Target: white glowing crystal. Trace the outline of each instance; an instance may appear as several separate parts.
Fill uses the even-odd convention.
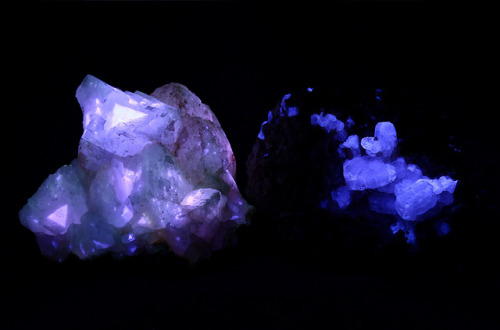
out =
[[[187,88],[179,84],[169,84],[159,88],[150,96],[139,92],[133,93],[120,91],[90,75],[84,79],[76,94],[83,111],[83,134],[80,142],[78,158],[68,166],[64,166],[48,178],[20,212],[21,223],[37,234],[43,253],[59,259],[71,252],[83,258],[106,252],[130,255],[155,242],[167,242],[175,253],[193,259],[221,247],[225,235],[231,228],[244,223],[248,206],[241,196],[234,180],[235,160],[229,143],[214,114]]]
[[[364,137],[361,141],[361,146],[365,149],[367,154],[371,156],[374,156],[380,153],[385,157],[390,156],[397,144],[397,136],[395,128],[393,124],[389,122],[378,122],[375,128],[375,137]]]
[[[395,206],[396,210],[401,217],[406,220],[415,220],[418,215],[422,214],[436,205],[438,198],[432,186],[429,182],[422,180],[417,180],[416,182],[410,183],[404,181],[396,186],[395,190],[396,200]]]
[[[421,178],[414,181],[410,179],[406,179],[397,184],[395,188],[395,192],[396,200],[395,207],[399,215],[406,220],[416,220],[419,215],[424,213],[434,207],[439,199],[440,195],[444,192],[453,193],[456,187],[457,181],[443,176],[438,179],[430,179],[426,177]]]
[[[359,137],[356,135],[352,135],[347,138],[347,140],[341,145],[345,148],[346,148],[350,149],[354,157],[355,156],[359,156],[360,154],[360,146]]]
[[[357,157],[345,161],[343,167],[345,181],[350,190],[356,190],[375,189],[387,185],[396,179],[396,171],[394,166],[385,163],[381,160],[367,156]]]

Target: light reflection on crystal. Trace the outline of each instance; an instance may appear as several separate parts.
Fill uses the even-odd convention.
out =
[[[122,106],[118,104],[115,104],[112,111],[109,127],[114,127],[119,124],[124,123],[126,123],[130,121],[139,119],[144,117],[148,115],[146,114],[132,109],[128,107]]]
[[[47,216],[48,219],[62,227],[66,227],[67,221],[68,204],[63,206],[55,210],[54,212]]]

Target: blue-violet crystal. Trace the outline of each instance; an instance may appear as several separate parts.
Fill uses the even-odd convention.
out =
[[[77,90],[76,96],[83,111],[83,133],[79,145],[78,158],[49,176],[20,212],[21,223],[36,234],[42,254],[60,261],[72,253],[83,259],[108,252],[118,256],[138,254],[142,251],[148,251],[153,244],[166,243],[175,254],[194,260],[222,247],[226,238],[238,226],[245,223],[249,206],[242,198],[235,182],[236,163],[231,147],[217,119],[209,107],[183,85],[171,83],[157,89],[150,96],[140,92],[123,92],[88,74]]]
[[[320,221],[327,212],[332,231],[344,232],[337,237],[357,246],[373,241],[374,248],[389,243],[396,233],[403,232],[407,243],[415,243],[419,234],[414,232],[415,224],[428,218],[436,218],[443,207],[453,203],[453,195],[458,181],[444,174],[433,179],[424,175],[428,170],[411,163],[418,159],[399,156],[398,137],[395,125],[388,120],[387,113],[399,113],[397,106],[389,106],[381,101],[382,90],[377,89],[373,99],[364,92],[353,89],[334,89],[309,88],[285,95],[277,104],[276,108],[268,113],[267,120],[262,123],[259,134],[247,163],[248,182],[247,186],[248,196],[253,204],[262,211],[285,221],[279,221],[280,231],[287,237],[309,237],[307,244],[322,237],[327,241],[331,240],[329,229],[321,229],[325,222]],[[447,223],[435,219],[435,223],[443,223],[437,234],[444,235],[452,229]],[[349,221],[345,217],[351,217],[357,220]],[[384,116],[374,116],[378,112]]]

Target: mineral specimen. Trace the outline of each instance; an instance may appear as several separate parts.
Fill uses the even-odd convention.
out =
[[[403,230],[407,242],[415,242],[414,224],[426,218],[430,210],[437,211],[441,207],[451,204],[457,181],[448,176],[432,179],[424,175],[419,167],[398,156],[398,139],[396,129],[392,122],[377,119],[377,109],[382,115],[389,110],[381,101],[382,90],[377,89],[371,100],[363,91],[344,90],[308,89],[285,95],[274,110],[269,112],[267,120],[262,124],[260,133],[248,161],[248,196],[257,208],[277,217],[293,219],[289,223],[301,223],[299,227],[280,231],[293,232],[304,231],[306,221],[314,222],[322,215],[317,212],[312,216],[311,210],[322,209],[329,214],[328,221],[344,221],[335,230],[342,229],[344,237],[364,237],[365,233],[351,218],[363,219],[374,235],[384,236],[376,245],[388,243],[392,234]],[[311,236],[321,236],[325,230],[315,229]],[[447,227],[441,232],[449,232],[450,228],[445,222],[439,222]],[[287,226],[286,221],[282,221],[283,226]],[[367,241],[366,237],[359,240]]]
[[[416,220],[418,216],[426,212],[435,206],[442,193],[453,194],[457,183],[448,176],[442,176],[438,179],[431,179],[422,175],[422,171],[414,164],[406,165],[405,160],[401,157],[391,162],[389,158],[392,154],[397,143],[397,137],[394,125],[389,122],[379,122],[375,129],[375,138],[363,138],[360,145],[366,150],[367,156],[358,156],[344,161],[343,168],[343,173],[348,190],[355,190],[376,189],[386,194],[395,195],[395,202],[384,195],[376,195],[370,197],[370,208],[376,212],[393,214],[393,208],[403,220]],[[380,204],[387,204],[381,209]],[[360,149],[354,146],[355,149]]]
[[[76,95],[83,111],[83,133],[79,145],[78,158],[49,176],[20,212],[21,223],[35,233],[43,254],[59,260],[72,253],[83,259],[108,252],[117,255],[133,255],[149,249],[155,243],[167,243],[175,254],[194,260],[222,247],[225,239],[240,225],[245,223],[249,206],[242,198],[234,179],[236,166],[231,147],[217,119],[208,106],[183,85],[171,83],[157,89],[150,96],[139,92],[123,92],[88,74],[77,90]]]

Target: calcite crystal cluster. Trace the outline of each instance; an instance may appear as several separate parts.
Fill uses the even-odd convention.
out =
[[[72,253],[83,259],[108,252],[117,255],[133,255],[147,250],[157,243],[166,243],[175,254],[194,260],[207,255],[212,251],[221,248],[236,227],[244,223],[249,206],[242,198],[235,182],[236,163],[231,147],[217,119],[209,107],[183,85],[171,83],[157,89],[151,94],[123,92],[88,74],[77,90],[76,95],[83,111],[83,131],[76,160],[49,176],[20,212],[21,223],[35,233],[43,254],[59,260]]]
[[[438,213],[441,208],[452,203],[457,181],[447,175],[431,178],[424,175],[425,170],[398,155],[398,138],[395,126],[389,121],[377,120],[376,112],[384,113],[388,111],[381,101],[382,90],[376,90],[371,100],[363,93],[347,90],[317,91],[310,88],[285,95],[277,107],[268,113],[267,119],[262,125],[252,152],[248,160],[248,193],[251,200],[258,208],[277,217],[296,219],[289,223],[297,223],[296,218],[305,217],[302,222],[313,221],[311,210],[322,209],[331,214],[329,221],[336,222],[342,216],[348,216],[352,218],[342,223],[343,236],[355,236],[363,231],[353,218],[364,218],[366,227],[371,227],[372,233],[364,236],[385,236],[376,246],[389,242],[392,234],[402,232],[408,243],[416,242],[415,224]],[[439,221],[439,229],[443,234],[450,230],[448,224]],[[297,227],[288,231],[296,232],[304,230]]]

